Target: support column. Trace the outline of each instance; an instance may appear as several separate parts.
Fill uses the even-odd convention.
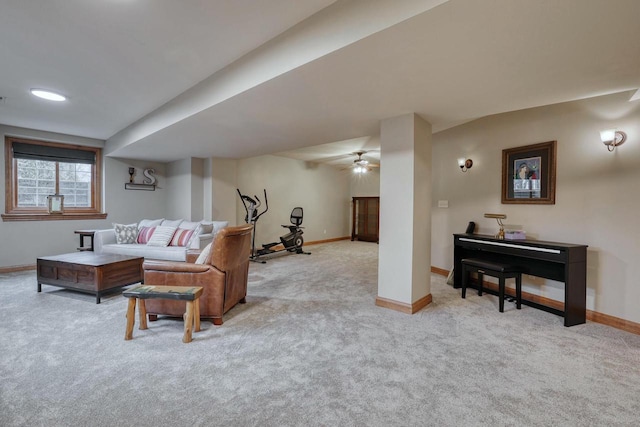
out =
[[[376,305],[412,314],[429,304],[433,300],[430,292],[431,240],[431,198],[432,188],[431,165],[431,124],[413,113],[383,120],[381,124],[381,159],[383,163],[380,173],[380,232],[378,278],[378,295],[376,299]]]

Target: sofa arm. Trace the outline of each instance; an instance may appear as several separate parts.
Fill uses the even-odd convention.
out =
[[[197,236],[196,237],[191,243],[189,249],[193,249],[200,250],[204,249],[207,245],[213,241],[214,234],[210,233],[205,233],[207,234],[201,234]]]
[[[103,230],[96,230],[94,234],[94,238],[93,243],[95,253],[103,253],[103,245],[116,243],[116,237],[114,229],[105,229]]]

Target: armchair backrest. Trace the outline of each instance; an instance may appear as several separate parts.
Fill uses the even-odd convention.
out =
[[[211,252],[209,263],[221,271],[228,271],[245,262],[248,262],[251,250],[251,236],[253,228],[252,223],[235,227],[226,227],[219,231],[216,235]]]

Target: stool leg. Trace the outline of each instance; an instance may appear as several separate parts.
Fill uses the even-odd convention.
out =
[[[478,295],[481,296],[482,296],[483,290],[483,273],[479,271],[478,272]]]
[[[125,340],[130,340],[134,337],[132,335],[133,333],[133,329],[135,321],[135,317],[136,297],[130,297],[128,303],[128,307],[126,317],[127,320],[126,325]]]
[[[463,265],[462,272],[462,282],[461,286],[462,288],[461,295],[464,300],[466,297],[466,290],[468,277],[469,273],[467,268]]]
[[[519,273],[516,277],[516,303],[517,309],[521,309],[521,276]]]
[[[505,285],[505,281],[504,277],[500,277],[499,280],[499,310],[500,312],[504,312],[504,301]]]
[[[194,314],[193,301],[186,301],[186,312],[183,317],[184,321],[184,329],[183,342],[188,343],[192,341],[193,319]]]
[[[201,331],[200,312],[200,305],[199,298],[198,298],[194,300],[194,332],[199,332]]]
[[[145,300],[141,298],[138,303],[139,317],[140,324],[139,329],[141,330],[145,330],[148,328],[147,325],[147,320],[146,305]]]

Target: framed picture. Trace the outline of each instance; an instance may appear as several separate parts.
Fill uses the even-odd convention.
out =
[[[51,195],[47,196],[48,202],[48,211],[50,214],[55,213],[63,213],[64,206],[64,197],[63,195],[59,195],[55,194],[57,195]]]
[[[555,204],[556,162],[556,140],[542,143],[502,150],[502,204]]]

